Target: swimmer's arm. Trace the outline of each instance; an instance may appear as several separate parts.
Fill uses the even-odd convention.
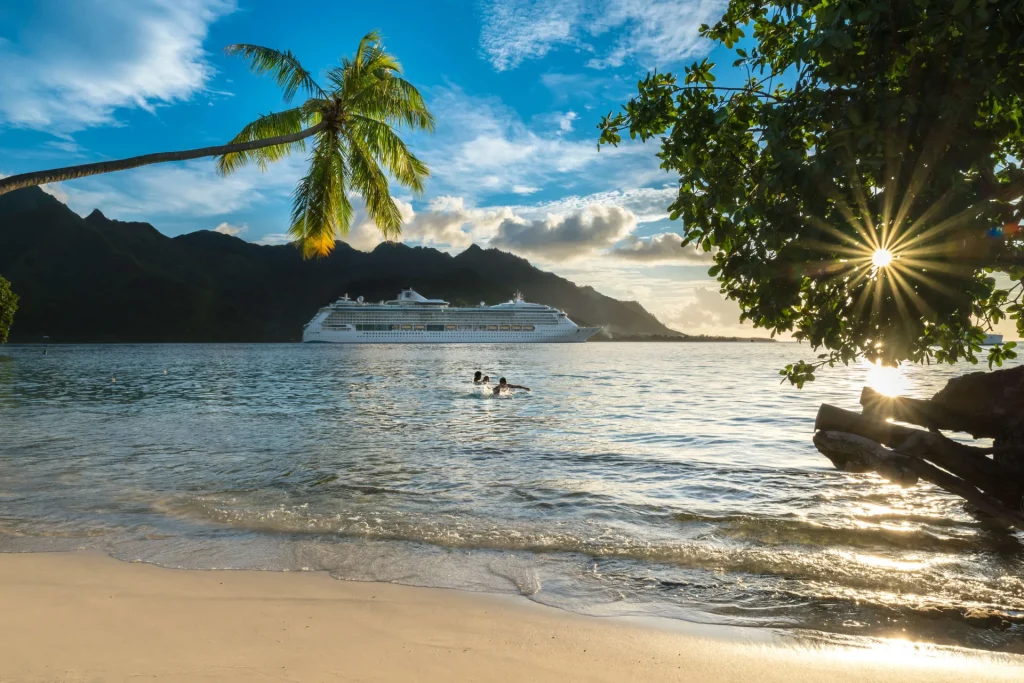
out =
[[[530,388],[523,386],[519,385],[515,385],[509,384],[508,387],[512,389],[522,389],[527,391],[531,391]]]

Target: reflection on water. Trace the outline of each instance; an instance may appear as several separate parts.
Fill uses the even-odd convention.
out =
[[[1020,537],[992,529],[965,512],[961,501],[925,484],[905,490],[873,476],[837,472],[810,444],[814,413],[823,400],[854,410],[865,383],[885,393],[930,394],[964,367],[885,369],[864,364],[827,371],[802,391],[778,383],[777,369],[802,354],[795,344],[591,344],[556,346],[90,346],[8,349],[0,377],[0,551],[95,547],[119,557],[181,567],[238,567],[327,570],[337,577],[520,593],[536,601],[590,614],[632,614],[888,637],[1024,652],[1024,556]],[[529,385],[535,391],[497,398],[469,382],[474,369]]]

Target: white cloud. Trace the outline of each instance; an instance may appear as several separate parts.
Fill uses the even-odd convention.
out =
[[[237,225],[233,225],[227,222],[222,222],[214,228],[214,232],[236,237],[245,233],[249,230],[247,224]]]
[[[290,244],[294,239],[287,233],[271,233],[264,235],[255,242],[255,244],[265,246],[278,246]]]
[[[61,140],[52,140],[45,143],[44,146],[74,156],[81,156],[83,149],[79,144],[69,139],[63,139]]]
[[[527,59],[543,58],[556,45],[575,43],[574,30],[584,7],[582,0],[495,0],[484,8],[480,41],[483,52],[497,72],[515,68]]]
[[[404,219],[400,241],[456,251],[461,251],[474,243],[485,244],[496,234],[501,223],[514,217],[512,210],[507,207],[482,208],[467,207],[462,197],[442,196],[432,200],[424,211],[416,212],[409,203],[397,201]],[[384,240],[375,224],[361,212],[344,241],[357,249],[369,251]]]
[[[594,19],[588,29],[595,35],[619,28],[621,34],[610,52],[605,56],[592,59],[588,65],[597,68],[621,66],[627,59],[635,59],[647,68],[672,64],[708,51],[712,44],[701,37],[698,31],[701,24],[714,24],[722,17],[728,0],[609,0],[605,5],[605,11]]]
[[[644,145],[628,145],[598,150],[594,140],[572,140],[561,129],[554,117],[540,117],[534,121],[554,130],[539,132],[524,124],[516,112],[495,98],[473,97],[454,87],[433,90],[429,103],[439,122],[436,136],[417,138],[416,149],[432,169],[431,190],[470,197],[481,203],[481,196],[514,192],[526,188],[575,187],[585,178],[587,183],[599,182],[606,188],[628,182],[645,183],[656,178],[663,181],[666,176],[652,150]]]
[[[699,250],[692,245],[685,248],[681,246],[683,237],[675,233],[664,233],[641,239],[631,234],[623,244],[617,246],[610,251],[611,255],[628,260],[647,262],[673,262],[690,265],[709,265],[713,263],[712,253]]]
[[[588,206],[595,204],[623,207],[631,211],[636,217],[638,223],[647,223],[669,219],[667,208],[677,196],[677,190],[673,187],[661,188],[634,188],[623,190],[614,190],[594,193],[582,196],[572,195],[553,201],[538,204],[531,207],[516,207],[517,212],[527,217],[532,217],[554,213],[563,213],[581,210]]]
[[[526,221],[518,217],[504,220],[500,223],[497,234],[490,240],[490,246],[506,249],[522,254],[539,256],[554,261],[572,260],[584,257],[611,246],[629,234],[636,227],[636,218],[630,211],[614,206],[593,205],[580,212],[550,216],[543,220]]]
[[[748,330],[752,328],[739,322],[740,308],[736,302],[726,299],[715,288],[699,287],[693,290],[694,300],[686,305],[665,315],[664,322],[669,325],[678,329],[708,334],[721,333],[722,328],[742,328]]]
[[[58,0],[37,4],[22,33],[23,38],[17,46],[10,42],[0,43],[0,63],[4,64],[3,85],[0,89],[0,121],[15,126],[34,128],[62,135],[93,126],[112,123],[118,108],[140,108],[150,111],[159,105],[186,100],[205,87],[213,73],[203,46],[210,23],[234,9],[234,0]]]
[[[534,186],[521,185],[512,185],[512,192],[516,194],[525,195],[532,194],[542,189]]]
[[[728,0],[596,0],[586,3],[576,0],[492,0],[485,8],[480,41],[483,52],[496,71],[514,69],[526,60],[543,58],[554,48],[564,45],[574,46],[578,50],[594,51],[588,40],[616,30],[617,35],[609,51],[590,60],[588,65],[595,68],[620,66],[628,59],[638,60],[646,67],[669,65],[709,50],[711,44],[698,35],[701,23],[714,23],[722,16]]]
[[[575,112],[570,110],[559,117],[558,122],[559,128],[561,132],[565,133],[572,132],[574,125],[574,121],[578,119],[579,115]]]
[[[39,186],[41,190],[51,195],[63,203],[68,205],[69,197],[63,186],[59,181],[58,183],[52,183]]]

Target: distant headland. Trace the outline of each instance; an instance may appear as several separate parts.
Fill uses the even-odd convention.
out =
[[[456,256],[431,248],[385,243],[366,253],[339,242],[330,257],[305,261],[294,246],[259,246],[231,236],[204,230],[170,238],[147,223],[111,220],[97,210],[83,218],[39,188],[28,188],[0,196],[0,270],[22,299],[9,341],[17,343],[152,342],[298,342],[304,325],[320,307],[347,293],[373,301],[393,298],[399,290],[410,287],[458,305],[506,302],[517,289],[528,299],[564,310],[579,325],[605,327],[608,341],[747,341],[742,339],[688,336],[669,328],[635,301],[620,301],[537,268],[524,259],[502,251],[472,246]]]

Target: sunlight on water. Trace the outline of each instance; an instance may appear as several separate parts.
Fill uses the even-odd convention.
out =
[[[97,548],[120,558],[185,568],[321,569],[341,578],[515,593],[564,609],[599,615],[633,614],[877,637],[905,636],[918,640],[1024,653],[1024,554],[1020,537],[990,528],[966,511],[961,501],[925,484],[904,490],[877,477],[836,471],[811,445],[814,415],[822,401],[855,410],[864,384],[888,394],[928,395],[966,367],[842,367],[824,371],[802,391],[778,382],[777,369],[807,353],[796,344],[687,344],[352,347],[282,345],[54,346],[46,357],[32,347],[10,347],[0,372],[0,552]],[[476,369],[533,388],[498,398],[470,382]]]

